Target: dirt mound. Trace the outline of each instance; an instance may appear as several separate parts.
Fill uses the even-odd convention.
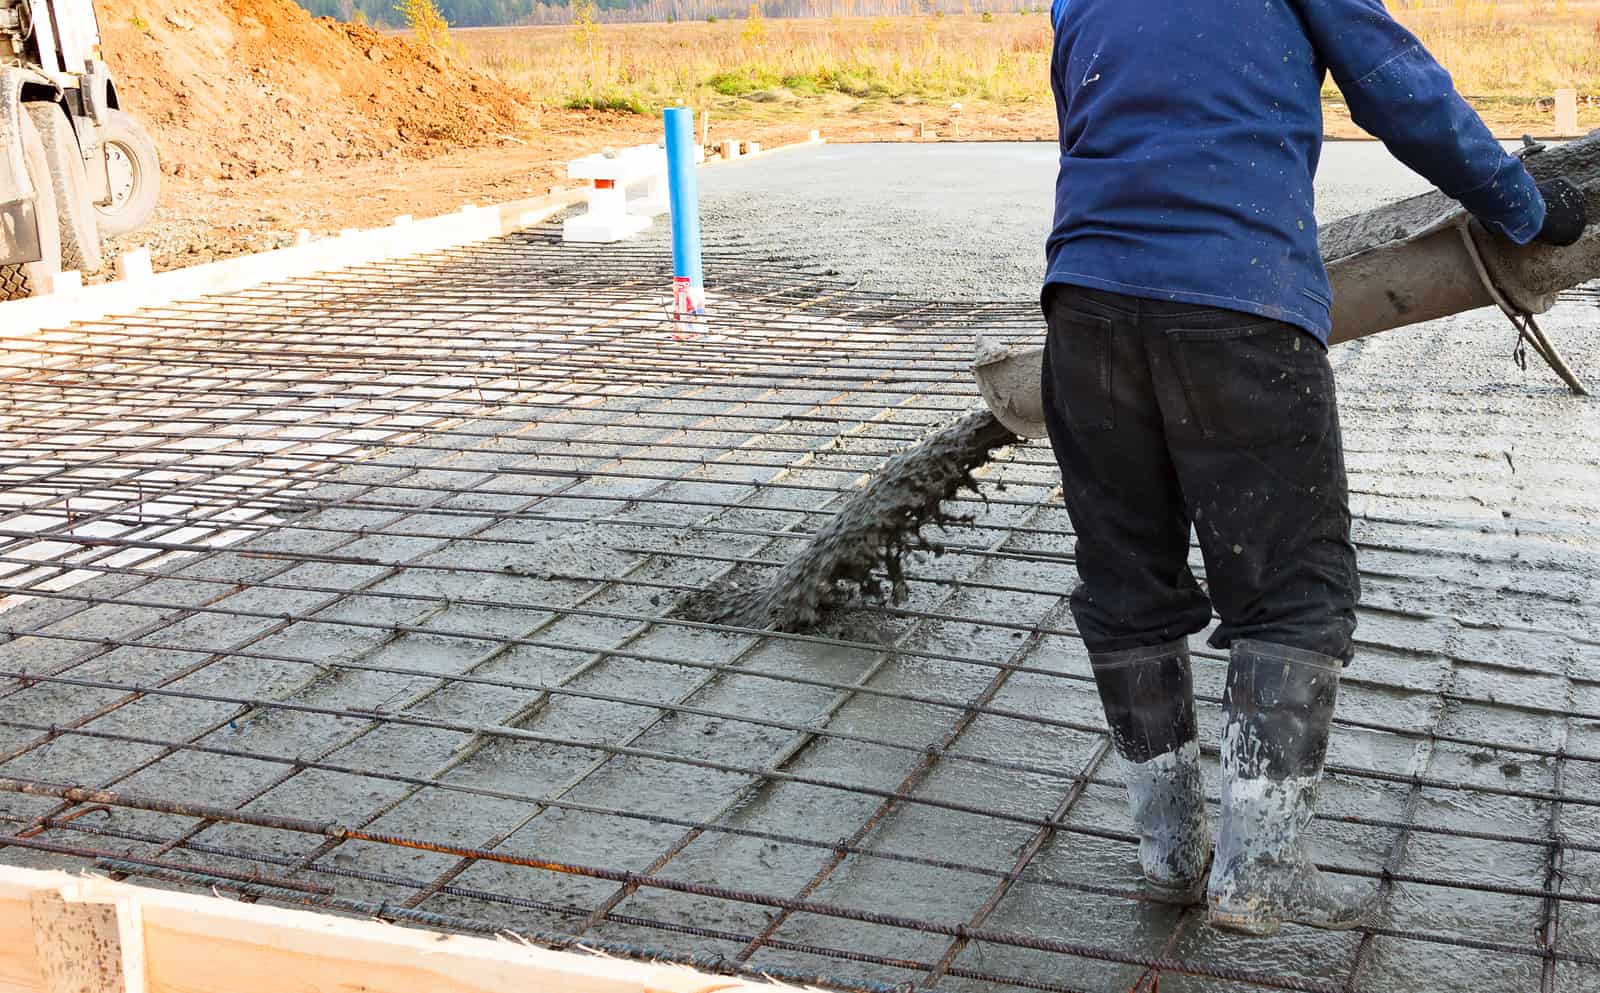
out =
[[[382,156],[422,157],[452,148],[513,141],[531,110],[516,92],[445,54],[365,27],[312,17],[290,0],[184,0],[129,4],[97,0],[105,53],[125,103],[155,133],[166,171],[174,175],[228,179],[299,169],[314,170],[336,163]]]

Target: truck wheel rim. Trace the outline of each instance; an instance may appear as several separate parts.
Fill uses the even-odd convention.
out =
[[[135,159],[122,144],[115,142],[107,142],[106,149],[108,176],[111,195],[111,203],[105,210],[110,213],[114,213],[122,209],[133,196],[137,177],[137,167]]]

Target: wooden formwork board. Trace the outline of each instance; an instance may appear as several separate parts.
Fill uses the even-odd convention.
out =
[[[437,251],[495,237],[536,225],[582,198],[575,190],[554,195],[487,207],[468,206],[455,213],[417,221],[400,217],[389,227],[347,231],[338,236],[297,245],[154,274],[137,272],[115,281],[87,286],[70,285],[47,295],[0,304],[0,330],[15,338],[38,330],[203,296],[230,292],[267,282],[307,276],[313,273],[424,252]]]
[[[388,924],[119,883],[99,877],[0,866],[0,993],[283,993],[287,991],[360,990],[366,993],[542,993],[710,993],[714,991],[772,991],[773,987],[736,978],[710,976],[685,967],[550,950],[512,941],[443,934]]]

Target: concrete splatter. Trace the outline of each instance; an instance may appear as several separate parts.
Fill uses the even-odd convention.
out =
[[[993,451],[1019,440],[984,409],[968,415],[889,460],[766,586],[752,589],[709,589],[689,599],[679,615],[701,621],[796,632],[812,628],[831,610],[859,595],[875,600],[899,602],[907,595],[904,558],[915,549],[935,549],[920,533],[927,523],[948,523],[963,520],[945,513],[940,504],[963,487],[977,489],[972,471],[989,461]]]

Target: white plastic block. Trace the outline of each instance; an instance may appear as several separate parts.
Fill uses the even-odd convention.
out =
[[[670,193],[667,173],[664,171],[650,177],[647,181],[645,194],[630,204],[630,211],[641,216],[652,217],[670,211]]]
[[[1555,90],[1555,131],[1557,135],[1567,136],[1579,134],[1577,118],[1577,99],[1576,90],[1571,88]]]
[[[652,217],[669,209],[665,150],[657,145],[643,145],[588,156],[568,163],[569,178],[587,180],[591,186],[586,192],[587,209],[584,214],[568,219],[563,226],[563,240],[592,243],[608,243],[622,240],[650,226]],[[633,214],[627,199],[627,187],[643,182],[648,185],[644,197],[632,204]]]
[[[622,240],[651,226],[651,218],[629,214],[627,210],[626,189],[620,185],[589,189],[587,195],[587,212],[563,222],[563,240],[596,243],[607,243]]]
[[[50,274],[47,280],[46,294],[55,294],[70,293],[83,289],[81,273],[76,270],[67,270]]]
[[[665,150],[652,144],[621,149],[610,154],[594,154],[569,162],[568,175],[569,179],[588,180],[607,180],[622,186],[630,185],[646,179],[658,172],[664,172],[666,167]]]
[[[153,276],[153,267],[151,254],[148,248],[140,247],[123,252],[116,258],[115,267],[118,280],[129,281],[147,279]]]
[[[593,188],[586,193],[587,211],[589,215],[602,219],[609,219],[624,216],[627,212],[626,190],[618,185],[604,188]]]
[[[569,242],[592,243],[611,243],[626,239],[650,227],[652,223],[650,218],[625,213],[615,218],[597,218],[589,214],[567,219],[563,225],[563,240]]]

